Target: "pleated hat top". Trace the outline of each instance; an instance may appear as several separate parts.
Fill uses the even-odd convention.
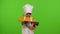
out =
[[[33,6],[29,4],[27,4],[23,6],[24,12],[27,13],[32,13]]]

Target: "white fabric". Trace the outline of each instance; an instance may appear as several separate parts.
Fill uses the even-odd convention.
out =
[[[26,14],[27,13],[32,13],[33,6],[29,4],[26,4],[23,8]]]
[[[22,30],[22,34],[34,34],[33,30],[31,30],[27,27],[23,25]]]
[[[24,25],[22,25],[22,34],[34,34],[33,30],[31,30],[27,27]],[[32,21],[32,17],[30,17],[31,22]],[[27,17],[24,17],[24,21],[25,19]]]

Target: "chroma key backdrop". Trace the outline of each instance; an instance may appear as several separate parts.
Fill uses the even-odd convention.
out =
[[[0,34],[22,34],[22,27],[21,22],[18,22],[18,18],[22,16],[24,14],[24,10],[22,8],[24,5],[28,3],[34,6],[34,8],[32,14],[32,15],[35,19],[35,21],[39,22],[39,26],[36,27],[34,31],[35,34],[60,34],[60,1],[58,0],[0,0]]]

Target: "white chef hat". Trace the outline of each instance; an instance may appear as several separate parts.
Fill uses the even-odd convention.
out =
[[[25,4],[27,5],[23,6],[23,8],[26,14],[27,13],[32,13],[33,6],[29,4]]]

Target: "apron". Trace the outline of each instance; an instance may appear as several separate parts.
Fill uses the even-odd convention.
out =
[[[33,30],[30,29],[24,25],[22,25],[22,34],[34,34]],[[30,21],[32,21],[32,17],[30,17]],[[24,17],[24,21],[25,19],[27,17]]]

